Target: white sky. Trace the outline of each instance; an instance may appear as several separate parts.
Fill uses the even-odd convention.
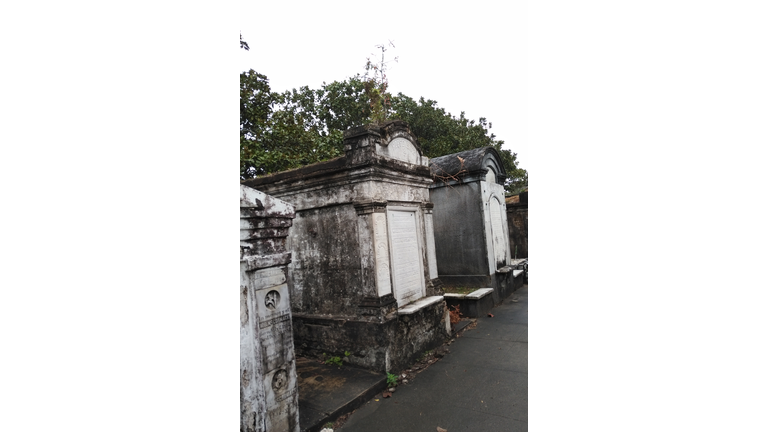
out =
[[[317,85],[359,72],[376,44],[394,39],[399,60],[390,73],[392,88],[414,97],[430,97],[455,115],[463,108],[469,117],[486,116],[536,180],[529,227],[531,267],[529,385],[530,430],[650,431],[767,430],[768,351],[762,344],[768,324],[765,272],[768,210],[764,199],[768,168],[768,2],[671,0],[643,2],[540,0],[523,5],[464,2],[460,11],[438,3],[433,10],[409,3],[296,4],[281,9],[265,4],[241,10],[239,2],[133,1],[129,3],[74,0],[66,2],[4,2],[0,22],[3,67],[0,83],[0,180],[4,210],[0,233],[0,331],[4,350],[1,430],[47,430],[71,424],[80,432],[99,431],[198,431],[236,430],[239,421],[236,370],[239,354],[239,275],[232,245],[237,242],[238,72],[251,66],[270,77],[275,90]],[[240,29],[253,51],[244,55],[236,43]],[[41,388],[46,396],[45,415],[40,415]],[[527,130],[531,158],[524,156]]]
[[[527,169],[526,86],[526,2],[518,0],[510,2],[484,1],[431,4],[420,2],[393,1],[384,3],[363,3],[354,1],[324,2],[267,2],[242,0],[240,24],[243,38],[250,46],[250,51],[240,50],[240,71],[253,69],[267,76],[273,91],[282,91],[306,85],[313,88],[363,72],[367,57],[381,55],[375,45],[394,43],[385,54],[387,60],[399,59],[388,64],[388,78],[392,94],[400,92],[417,100],[421,97],[434,100],[455,117],[463,110],[469,119],[484,117],[492,124],[491,132],[506,143],[504,147],[518,154],[521,167]]]

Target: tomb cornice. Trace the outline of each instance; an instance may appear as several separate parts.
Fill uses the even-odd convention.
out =
[[[320,169],[319,164],[294,170],[277,173],[257,178],[242,181],[241,184],[254,188],[258,188],[270,194],[289,192],[293,190],[303,190],[313,186],[324,185],[330,186],[359,181],[368,181],[370,176],[389,178],[405,184],[412,183],[416,186],[422,187],[433,183],[428,167],[415,165],[400,161],[379,156],[376,156],[367,161],[352,165],[342,165],[343,159],[330,161],[328,169]]]
[[[373,213],[386,213],[387,201],[378,201],[370,200],[368,201],[362,201],[354,202],[353,205],[358,215],[363,215]]]

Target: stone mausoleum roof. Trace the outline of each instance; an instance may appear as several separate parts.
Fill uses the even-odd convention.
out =
[[[486,146],[439,157],[431,158],[429,162],[432,175],[439,176],[471,176],[479,174],[485,174],[490,166],[493,166],[501,184],[508,175],[501,162],[501,158],[496,149],[491,146]]]

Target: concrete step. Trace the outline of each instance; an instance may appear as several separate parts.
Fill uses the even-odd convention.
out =
[[[335,421],[339,417],[356,409],[375,395],[386,388],[386,374],[369,371],[346,365],[342,366],[328,365],[321,363],[317,359],[303,358],[296,358],[296,364],[299,392],[299,420],[301,432],[319,432],[326,423]]]

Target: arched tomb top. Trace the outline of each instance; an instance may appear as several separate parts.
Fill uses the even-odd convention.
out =
[[[433,176],[444,177],[456,177],[464,179],[465,181],[480,180],[485,180],[491,182],[488,176],[495,176],[493,183],[503,184],[507,177],[507,173],[503,166],[500,155],[494,147],[487,146],[430,159],[430,169]]]
[[[416,138],[407,126],[403,121],[396,120],[384,124],[380,126],[380,130],[381,140],[377,143],[376,150],[376,154],[411,164],[428,166],[427,158],[423,158],[421,149],[417,142]]]
[[[406,123],[400,120],[395,120],[384,123],[373,124],[351,129],[344,132],[345,152],[353,154],[363,151],[364,154],[366,148],[370,148],[373,154],[424,167],[428,167],[428,158],[422,156],[422,151],[415,136],[411,132]],[[356,160],[355,156],[347,157],[351,160]]]
[[[377,145],[376,152],[380,155],[412,164],[421,165],[422,159],[419,151],[407,137],[398,136],[387,143],[383,145]]]

